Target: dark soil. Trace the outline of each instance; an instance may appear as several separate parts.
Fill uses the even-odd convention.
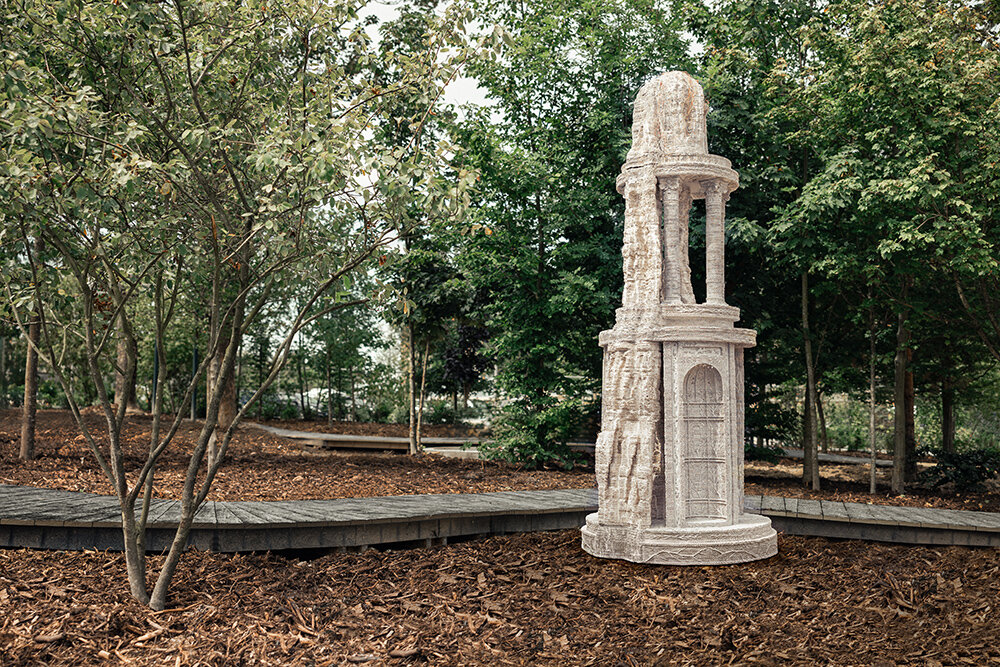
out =
[[[780,536],[778,556],[761,562],[721,567],[648,566],[593,558],[581,550],[577,531],[506,536],[433,549],[333,554],[305,561],[266,555],[231,556],[189,551],[182,559],[167,612],[153,613],[129,598],[120,554],[93,552],[0,551],[0,664],[9,665],[135,664],[140,665],[352,665],[738,665],[985,665],[1000,662],[997,629],[1000,625],[1000,550],[914,547]]]

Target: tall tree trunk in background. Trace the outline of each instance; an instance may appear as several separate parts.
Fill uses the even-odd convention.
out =
[[[7,340],[5,335],[0,335],[0,408],[7,408],[9,404],[8,399],[7,361],[6,363],[7,351]]]
[[[916,479],[917,465],[915,426],[915,401],[914,378],[912,370],[912,348],[907,350],[907,370],[904,383],[904,400],[906,421],[905,426],[905,482],[911,482]]]
[[[418,454],[418,433],[416,415],[415,357],[414,334],[412,322],[407,324],[407,360],[409,423],[409,454]]]
[[[875,401],[876,379],[876,355],[875,332],[874,309],[870,304],[869,309],[869,436],[870,460],[869,483],[871,495],[876,493],[877,479],[876,428],[876,405]],[[869,300],[871,296],[869,291]]]
[[[32,460],[35,456],[35,434],[37,403],[38,377],[38,357],[37,350],[40,340],[41,305],[36,303],[36,310],[28,327],[28,335],[29,343],[26,350],[25,372],[24,379],[24,397],[22,409],[22,425],[19,458],[23,460]],[[34,240],[34,252],[36,256],[41,254],[44,249],[44,242],[40,236]]]
[[[38,356],[36,347],[39,343],[40,335],[40,326],[37,314],[34,314],[28,328],[28,337],[35,345],[29,344],[26,351],[26,356],[24,380],[24,395],[22,411],[21,436],[19,458],[23,460],[31,460],[35,458],[35,434],[37,403],[38,377]]]
[[[816,396],[816,405],[819,427],[819,440],[821,444],[822,453],[828,452],[829,442],[827,427],[823,406],[822,394],[817,389]]]
[[[356,377],[355,368],[352,364],[350,368],[350,403],[351,407],[350,412],[350,419],[353,423],[357,421],[356,400]]]
[[[942,415],[942,447],[943,451],[950,453],[954,452],[955,436],[954,401],[955,392],[952,380],[948,375],[942,380],[941,393]]]
[[[905,491],[906,471],[906,411],[906,397],[907,351],[911,333],[907,327],[907,309],[905,305],[907,294],[906,282],[903,291],[903,300],[904,304],[897,317],[897,347],[894,364],[894,453],[891,488],[893,493],[901,494]]]
[[[128,408],[138,409],[136,394],[136,384],[137,378],[136,365],[138,353],[136,341],[124,316],[119,316],[116,349],[116,364],[118,368],[115,373],[115,402],[120,404],[123,400]]]
[[[421,379],[419,393],[419,407],[417,411],[416,440],[417,454],[423,454],[423,445],[421,441],[421,429],[425,398],[425,390],[427,363],[429,354],[430,340],[425,342],[425,349],[423,353]]]
[[[326,346],[325,363],[326,384],[327,394],[327,401],[328,425],[332,425],[333,421],[333,389],[331,383],[331,364],[329,346]]]
[[[296,362],[296,375],[298,387],[299,403],[300,414],[304,420],[307,416],[305,397],[305,388],[303,367],[302,351],[300,347]]]
[[[804,442],[803,483],[815,490],[820,490],[820,482],[817,440],[817,421],[815,412],[816,400],[816,382],[809,319],[809,292],[808,271],[803,271],[801,278],[801,291],[802,325],[807,379],[804,412]]]

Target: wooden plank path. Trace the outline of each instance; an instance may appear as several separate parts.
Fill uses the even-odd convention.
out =
[[[197,513],[189,542],[198,549],[230,552],[312,549],[361,549],[378,545],[409,546],[429,545],[478,536],[580,527],[597,505],[596,489],[570,489],[562,490],[401,496],[328,500],[206,502]],[[980,512],[874,505],[754,495],[745,497],[746,511],[768,515],[777,529],[792,534],[916,544],[1000,547],[1000,514]],[[116,498],[79,492],[0,485],[0,546],[57,549],[122,549],[122,535]],[[180,515],[178,501],[155,500],[151,509],[147,539],[150,551],[161,551],[168,547]]]
[[[364,449],[408,451],[409,445],[408,438],[388,436],[371,436],[301,431],[292,430],[246,421],[244,425],[262,430],[300,443],[304,446],[323,449]],[[427,451],[464,458],[477,458],[478,453],[473,445],[490,440],[476,437],[434,437],[422,436],[421,440]],[[595,445],[590,443],[568,443],[569,448],[574,451],[585,452],[593,452]]]
[[[866,456],[854,456],[830,453],[818,452],[818,459],[820,463],[825,463],[849,465],[870,465],[870,457]],[[789,458],[804,459],[804,450],[793,448],[783,448],[783,455]],[[876,461],[876,467],[891,467],[893,464],[892,460],[878,458]]]

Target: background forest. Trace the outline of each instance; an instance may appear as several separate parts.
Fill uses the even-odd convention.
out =
[[[410,422],[416,452],[421,422],[489,424],[492,456],[532,465],[571,460],[568,441],[592,441],[600,422],[600,331],[611,327],[620,300],[623,200],[613,186],[630,142],[631,104],[642,82],[664,70],[687,70],[702,83],[709,101],[709,150],[730,159],[742,180],[727,209],[727,296],[759,338],[747,357],[747,447],[762,456],[773,446],[895,451],[894,490],[914,478],[919,450],[961,454],[1000,449],[1000,281],[998,275],[1000,160],[1000,11],[990,2],[899,0],[869,3],[804,1],[476,0],[446,10],[429,0],[409,0],[385,21],[355,2],[318,10],[298,1],[279,9],[251,1],[227,11],[204,3],[124,3],[84,9],[73,3],[16,2],[0,31],[0,271],[0,408],[32,401],[35,369],[39,404],[73,408],[104,404],[111,419],[128,408],[206,418],[209,462],[238,419],[291,418]],[[476,81],[482,98],[458,108],[442,92],[461,75]],[[703,271],[703,224],[693,217],[692,270]],[[806,482],[820,481],[807,456]]]

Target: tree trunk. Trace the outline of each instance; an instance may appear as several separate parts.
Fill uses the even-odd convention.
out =
[[[6,335],[0,335],[0,408],[7,408],[9,404],[8,399],[7,361],[6,360],[7,354]]]
[[[197,420],[197,384],[195,383],[191,392],[190,413],[191,422]],[[195,378],[198,371],[198,353],[197,340],[192,352],[192,382]]]
[[[823,406],[823,402],[821,392],[817,391],[816,394],[816,408],[818,417],[819,429],[819,436],[822,452],[827,454],[829,446],[829,443],[827,427]]]
[[[874,315],[873,308],[869,307],[869,435],[870,461],[869,481],[871,494],[875,494],[877,485],[876,423],[875,401],[876,379],[876,352]]]
[[[333,420],[333,388],[331,382],[331,364],[329,346],[326,346],[325,363],[326,384],[327,392],[327,401],[328,425],[332,426]]]
[[[809,408],[808,389],[805,389],[803,396],[802,438],[803,460],[803,473],[802,482],[804,486],[810,486],[812,479],[812,460],[809,454],[811,434],[815,432],[812,421],[813,414]]]
[[[216,367],[212,390],[220,392],[220,399],[216,424],[207,446],[207,461],[209,466],[213,466],[218,456],[219,446],[222,435],[232,425],[237,412],[236,372],[232,372],[223,377],[225,381],[220,384],[221,368],[221,358],[225,356],[229,344],[238,345],[238,341],[233,341],[231,337],[231,329],[227,327],[226,333],[229,337],[219,343],[219,350],[212,365]],[[210,401],[213,394],[208,394]],[[220,364],[214,364],[217,359]]]
[[[35,434],[37,403],[38,379],[38,358],[37,349],[40,343],[41,320],[40,305],[36,305],[36,310],[28,327],[28,337],[29,341],[26,351],[26,356],[24,382],[24,399],[22,409],[21,439],[19,456],[20,460],[31,460],[35,458]],[[34,253],[39,256],[44,248],[44,243],[41,237],[37,237],[34,242]]]
[[[355,368],[352,364],[349,369],[350,377],[350,421],[355,422],[357,421],[356,401],[356,377]]]
[[[259,339],[258,346],[258,371],[257,382],[259,387],[264,382],[266,362],[267,361],[266,356],[267,352],[263,337]],[[259,420],[263,418],[263,409],[264,397],[262,396],[257,403],[257,415]]]
[[[305,387],[304,382],[302,351],[300,346],[296,361],[296,374],[298,387],[299,403],[299,411],[302,419],[306,419]]]
[[[917,465],[915,426],[915,402],[914,377],[911,370],[912,356],[912,349],[907,349],[907,370],[904,383],[905,415],[906,419],[905,428],[905,482],[911,482],[916,479]]]
[[[955,436],[954,401],[955,392],[953,383],[950,377],[945,377],[942,381],[941,392],[942,414],[942,447],[943,451],[950,453],[954,452]]]
[[[118,319],[118,326],[116,350],[116,363],[117,369],[115,373],[115,403],[123,403],[129,408],[138,409],[136,394],[136,384],[137,378],[136,365],[138,354],[137,345],[135,339],[132,335],[125,317],[121,315]]]
[[[407,360],[409,423],[409,451],[410,455],[418,453],[418,440],[416,414],[415,359],[414,333],[412,323],[407,324]]]
[[[429,354],[429,350],[430,340],[425,342],[425,349],[423,355],[422,364],[421,380],[419,392],[419,408],[417,412],[416,437],[416,446],[418,455],[423,453],[423,445],[421,441],[421,429],[425,398],[425,387],[427,363]]]
[[[804,409],[804,447],[803,483],[815,490],[820,490],[820,484],[815,407],[816,403],[816,384],[812,345],[809,322],[809,293],[808,272],[803,272],[801,278],[801,292],[802,324],[807,382]]]
[[[907,315],[905,307],[899,311],[897,319],[897,347],[894,364],[894,453],[891,489],[894,494],[901,494],[905,491],[906,471],[906,394],[907,352],[910,335],[907,325]],[[904,285],[904,303],[906,299],[906,289]]]
[[[146,587],[146,567],[145,554],[139,551],[138,527],[136,521],[134,505],[124,507],[121,513],[122,519],[123,535],[125,550],[127,575],[130,586],[130,591],[134,598],[143,604],[149,604],[150,597]]]

